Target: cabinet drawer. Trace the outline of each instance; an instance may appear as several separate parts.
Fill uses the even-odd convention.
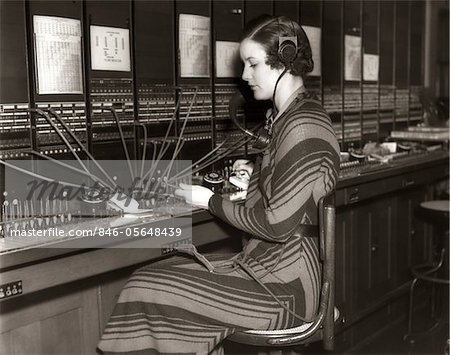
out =
[[[367,199],[398,190],[430,183],[430,177],[434,180],[438,180],[448,176],[448,166],[436,166],[420,171],[416,171],[395,176],[366,183],[360,184],[337,191],[336,196],[336,204],[339,205],[353,204],[363,200]]]
[[[401,186],[401,181],[398,179],[384,179],[362,184],[353,186],[345,189],[345,204],[353,204],[358,202],[364,200],[389,192],[399,189]]]

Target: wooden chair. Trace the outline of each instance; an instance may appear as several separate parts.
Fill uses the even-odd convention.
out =
[[[238,332],[227,338],[229,340],[238,343],[249,345],[272,347],[278,347],[298,345],[321,341],[325,350],[334,350],[334,328],[335,320],[338,316],[337,311],[334,306],[334,283],[335,261],[335,217],[334,194],[328,195],[320,199],[318,204],[319,218],[319,246],[320,260],[322,264],[322,280],[319,310],[313,322],[309,323],[305,323],[300,326],[288,329],[268,331],[269,330],[253,330]]]

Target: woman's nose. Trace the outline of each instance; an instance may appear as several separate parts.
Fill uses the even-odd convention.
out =
[[[244,67],[243,73],[242,74],[242,78],[244,81],[248,81],[250,80],[249,77],[249,71],[247,67]]]

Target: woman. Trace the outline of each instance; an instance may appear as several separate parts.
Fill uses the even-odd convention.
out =
[[[218,217],[252,236],[241,253],[232,257],[214,256],[204,257],[193,248],[186,251],[193,255],[147,266],[134,273],[124,288],[98,347],[104,352],[164,354],[222,354],[221,341],[236,330],[253,329],[279,329],[293,326],[312,319],[318,309],[320,277],[316,239],[305,226],[317,224],[317,203],[320,197],[333,190],[336,183],[339,163],[339,147],[328,116],[318,102],[306,95],[302,78],[314,68],[308,38],[298,24],[283,17],[278,18],[262,17],[247,27],[240,45],[240,54],[245,66],[242,77],[248,83],[257,100],[273,100],[275,114],[269,116],[266,127],[271,138],[269,144],[257,161],[251,177],[245,205],[234,204],[202,186],[181,186],[177,193],[191,203],[206,209]],[[278,50],[280,36],[297,37],[298,51],[287,61],[281,59]],[[251,170],[248,164],[237,169]],[[239,161],[236,166],[246,162]]]

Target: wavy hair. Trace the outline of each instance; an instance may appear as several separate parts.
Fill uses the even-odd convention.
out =
[[[314,67],[311,48],[307,35],[298,23],[283,16],[277,17],[273,17],[269,15],[262,15],[247,23],[244,29],[241,41],[245,39],[250,39],[260,44],[264,49],[267,55],[266,64],[275,69],[283,69],[284,65],[278,55],[279,37],[297,37],[298,46],[297,56],[288,71],[293,75],[303,77],[312,71]]]

